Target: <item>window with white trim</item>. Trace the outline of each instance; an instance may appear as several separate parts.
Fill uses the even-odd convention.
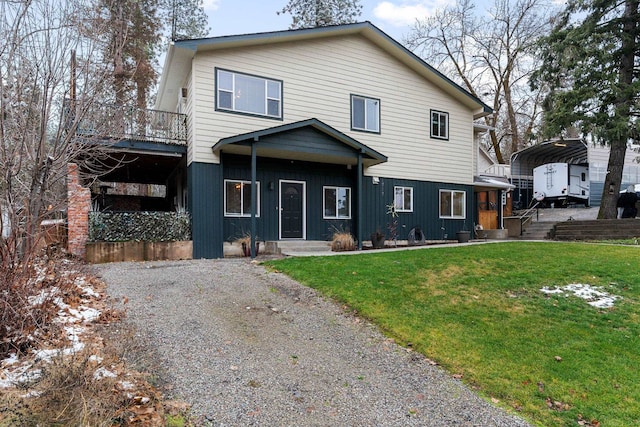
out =
[[[413,187],[395,186],[394,189],[394,204],[396,212],[413,212]]]
[[[217,96],[216,105],[216,109],[280,119],[282,118],[282,81],[271,79],[219,69],[216,69],[216,90]]]
[[[371,132],[380,132],[380,100],[356,95],[351,95],[351,126],[353,130],[357,130]]]
[[[225,191],[224,192],[224,210],[225,216],[243,217],[247,217],[251,216],[251,181],[233,180],[224,180]],[[256,216],[260,217],[260,183],[256,182],[257,193],[258,197],[256,198],[257,202]]]
[[[351,189],[348,187],[337,187],[325,186],[323,189],[323,219],[351,219]]]
[[[441,139],[449,139],[449,127],[448,123],[449,113],[431,110],[431,137]]]
[[[445,218],[466,219],[466,192],[457,190],[439,190],[439,214],[440,218]]]

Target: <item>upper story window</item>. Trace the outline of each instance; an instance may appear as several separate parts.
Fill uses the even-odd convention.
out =
[[[216,109],[246,114],[282,119],[282,81],[229,71],[220,69],[216,69],[216,90],[217,96],[216,105]]]
[[[246,217],[251,215],[251,181],[235,180],[225,180],[224,183],[225,188],[224,199],[224,208],[225,216],[229,216]],[[260,192],[260,183],[256,182],[257,196],[257,203],[256,216],[260,217],[260,202],[259,198]]]
[[[466,192],[457,190],[440,190],[439,193],[440,198],[439,205],[439,212],[440,218],[451,218],[464,219],[466,216]]]
[[[351,219],[351,189],[348,187],[331,187],[327,186],[322,188],[324,192],[323,199],[323,219]]]
[[[380,100],[356,95],[351,95],[351,128],[354,130],[373,132],[380,133]]]
[[[413,212],[413,187],[395,186],[394,189],[394,204],[396,212]]]
[[[449,139],[449,123],[448,125],[449,113],[431,110],[431,137],[441,139]]]

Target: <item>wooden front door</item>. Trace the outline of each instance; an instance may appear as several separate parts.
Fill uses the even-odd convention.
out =
[[[300,239],[304,238],[305,204],[305,183],[294,181],[280,181],[280,238],[285,239]]]
[[[498,208],[497,191],[487,191],[478,193],[478,222],[485,230],[498,228]]]

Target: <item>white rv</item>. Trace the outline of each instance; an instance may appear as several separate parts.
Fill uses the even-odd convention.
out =
[[[537,167],[533,169],[533,180],[534,198],[544,206],[553,206],[557,207],[566,206],[570,203],[579,203],[589,207],[590,188],[589,179],[589,171],[587,165],[583,165],[563,163],[549,163]]]

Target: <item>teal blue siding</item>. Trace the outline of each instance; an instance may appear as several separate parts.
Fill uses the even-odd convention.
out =
[[[260,240],[279,240],[279,180],[304,181],[306,184],[306,221],[307,240],[330,240],[335,228],[355,232],[353,220],[323,220],[323,207],[322,192],[323,186],[343,186],[352,188],[352,219],[355,212],[355,168],[349,169],[344,165],[335,165],[264,158],[257,158],[257,179],[260,183],[260,216],[257,220],[257,233]],[[223,192],[223,179],[250,180],[250,157],[244,156],[223,155],[223,162],[224,177],[217,186],[217,191]],[[250,218],[224,217],[223,233],[225,241],[232,241],[250,231]]]
[[[393,203],[393,196],[394,186],[404,186],[413,188],[413,212],[398,212],[398,239],[407,239],[409,231],[414,227],[420,227],[427,240],[443,240],[445,233],[449,239],[455,238],[456,232],[462,230],[471,230],[473,226],[473,187],[465,185],[427,182],[388,178],[380,178],[378,184],[373,184],[371,177],[363,177],[364,212],[362,216],[363,224],[363,240],[368,240],[371,233],[379,229],[389,238],[389,232],[388,227],[391,222],[391,215],[387,215],[387,206]],[[466,192],[466,219],[439,219],[439,189],[448,190],[460,190]]]
[[[222,172],[220,165],[194,162],[188,166],[188,203],[189,211],[192,217],[193,258],[223,258],[223,250],[222,221],[223,209],[221,192]]]
[[[279,240],[279,180],[305,181],[306,185],[306,239],[311,240],[330,240],[334,230],[344,230],[356,234],[358,217],[362,222],[363,240],[369,240],[371,233],[379,229],[389,237],[388,226],[392,218],[387,213],[387,205],[392,204],[394,187],[399,185],[413,188],[413,212],[399,213],[398,222],[398,239],[406,239],[410,230],[419,225],[428,240],[453,239],[459,230],[472,230],[474,214],[473,186],[386,178],[380,178],[378,184],[373,184],[371,177],[363,176],[363,212],[358,216],[357,207],[356,168],[347,166],[263,158],[257,158],[257,178],[260,183],[260,216],[257,220],[257,232],[260,240]],[[189,192],[188,197],[189,210],[192,216],[192,229],[194,245],[194,258],[217,258],[223,256],[223,241],[232,241],[250,231],[250,218],[224,217],[224,179],[251,180],[249,156],[223,155],[221,165],[197,163],[192,163],[188,168]],[[342,186],[351,188],[351,206],[352,220],[323,220],[323,186]],[[439,193],[440,189],[466,191],[466,219],[439,219]]]

